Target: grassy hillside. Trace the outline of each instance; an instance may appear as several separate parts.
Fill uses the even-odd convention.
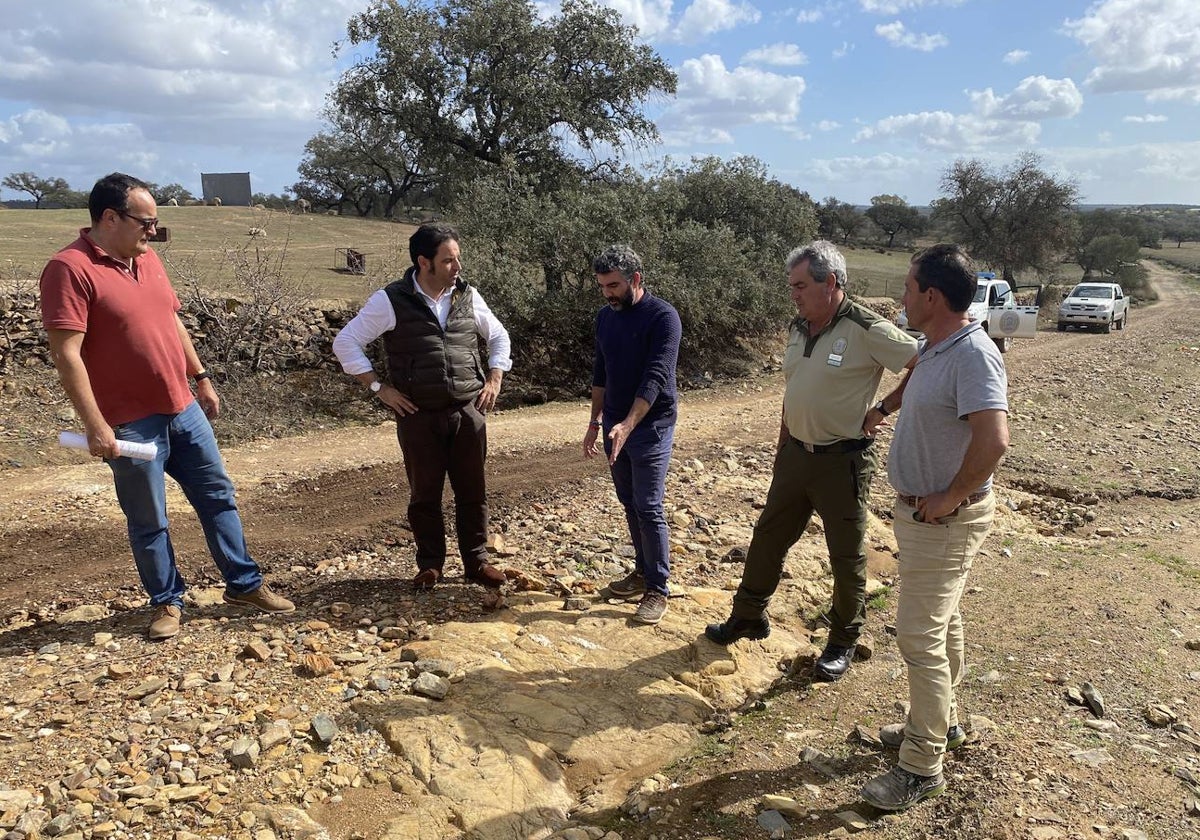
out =
[[[243,248],[277,251],[286,247],[286,271],[292,279],[302,282],[317,299],[356,301],[408,265],[407,240],[414,227],[385,221],[311,214],[299,215],[241,207],[165,207],[158,207],[158,216],[171,233],[171,242],[154,246],[172,266],[191,266],[204,277],[205,285],[217,290],[234,291],[233,266],[226,253]],[[89,222],[87,210],[0,210],[0,275],[7,277],[22,271],[38,276],[46,260],[57,250],[70,242]],[[366,254],[366,276],[347,273],[345,257],[336,253],[337,248],[353,248]],[[250,228],[261,228],[267,232],[266,238],[247,236]],[[180,271],[171,271],[176,282],[181,282]]]
[[[162,207],[157,208],[159,217],[171,233],[171,242],[154,245],[169,263],[174,281],[180,284],[186,271],[197,271],[212,290],[237,292],[229,251],[249,247],[271,252],[287,246],[285,271],[319,300],[357,302],[410,265],[406,244],[413,226],[377,220],[311,214],[299,215],[240,207]],[[37,275],[47,259],[89,223],[86,210],[9,210],[0,211],[0,279],[12,277],[13,269]],[[900,297],[910,255],[901,249],[882,254],[871,247],[844,247],[851,279],[867,279],[870,296]],[[353,248],[366,254],[366,275],[348,274],[344,255],[336,254],[337,248]],[[266,239],[248,237],[250,228],[261,228],[267,231]],[[780,254],[780,294],[787,294],[782,278],[782,262],[786,254]],[[471,255],[463,254],[469,271]]]
[[[1173,265],[1194,273],[1200,273],[1200,243],[1194,242],[1184,242],[1181,247],[1175,247],[1174,243],[1164,243],[1162,249],[1142,249],[1143,257],[1156,260]]]

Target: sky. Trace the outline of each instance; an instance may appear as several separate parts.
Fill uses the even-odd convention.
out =
[[[680,77],[677,96],[647,104],[663,142],[631,154],[628,162],[648,166],[667,156],[679,164],[697,156],[757,156],[773,176],[811,194],[866,205],[875,194],[894,194],[920,206],[938,197],[940,177],[956,159],[977,158],[999,169],[1026,150],[1039,153],[1048,172],[1077,181],[1083,202],[1093,204],[1200,203],[1200,3],[1195,0],[840,0],[786,3],[775,0],[601,0],[617,11]],[[162,184],[178,182],[199,195],[201,172],[249,171],[255,192],[279,193],[294,183],[305,142],[322,127],[318,113],[333,83],[363,48],[337,50],[349,16],[367,8],[366,0],[0,0],[0,176],[23,171],[64,179],[83,191],[102,175],[117,169]],[[537,0],[542,14],[553,14],[556,0]],[[4,189],[0,200],[27,197]]]

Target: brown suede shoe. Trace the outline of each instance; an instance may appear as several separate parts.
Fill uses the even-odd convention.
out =
[[[439,570],[435,568],[423,569],[413,578],[412,583],[415,590],[425,590],[432,589],[441,578],[441,574]]]
[[[295,611],[295,603],[273,592],[265,583],[258,588],[247,593],[232,593],[226,589],[223,595],[224,602],[235,605],[253,607],[266,613],[287,614]]]
[[[180,632],[182,609],[174,604],[162,604],[155,609],[148,631],[148,638],[153,641],[159,641],[174,637]]]
[[[478,568],[473,571],[467,572],[465,576],[470,580],[489,588],[498,588],[506,582],[506,577],[502,571],[487,563],[482,563]]]

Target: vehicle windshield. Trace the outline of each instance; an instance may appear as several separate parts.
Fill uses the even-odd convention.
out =
[[[1082,285],[1077,287],[1071,292],[1070,297],[1083,298],[1090,298],[1113,299],[1114,296],[1112,287],[1087,285]]]
[[[988,286],[986,282],[979,282],[977,286],[973,302],[977,303],[984,302],[987,298]],[[996,284],[997,293],[995,297],[998,302],[1008,295],[1009,290],[1007,284]]]

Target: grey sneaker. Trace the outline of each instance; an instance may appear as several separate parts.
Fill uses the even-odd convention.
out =
[[[174,637],[180,632],[182,611],[180,607],[172,604],[164,604],[157,607],[154,612],[148,630],[148,638],[153,641],[159,641]]]
[[[642,595],[646,592],[645,580],[642,575],[635,571],[620,580],[611,582],[608,586],[609,592],[614,596],[620,598],[629,598]]]
[[[889,771],[867,782],[863,787],[861,793],[863,800],[877,809],[885,811],[897,811],[906,809],[924,800],[940,794],[945,790],[946,785],[944,776],[941,772],[934,776],[920,776],[896,766]]]
[[[652,625],[658,624],[668,610],[667,597],[658,592],[648,591],[643,596],[633,617],[634,621],[641,624]]]
[[[900,749],[905,737],[905,723],[896,723],[883,726],[879,732],[879,739],[886,748]],[[947,733],[946,751],[953,751],[964,744],[967,736],[965,731],[959,724],[950,727]]]
[[[223,595],[224,602],[235,605],[252,607],[267,613],[290,613],[295,611],[295,606],[293,602],[273,592],[265,583],[256,589],[245,593],[232,593],[226,589]]]

